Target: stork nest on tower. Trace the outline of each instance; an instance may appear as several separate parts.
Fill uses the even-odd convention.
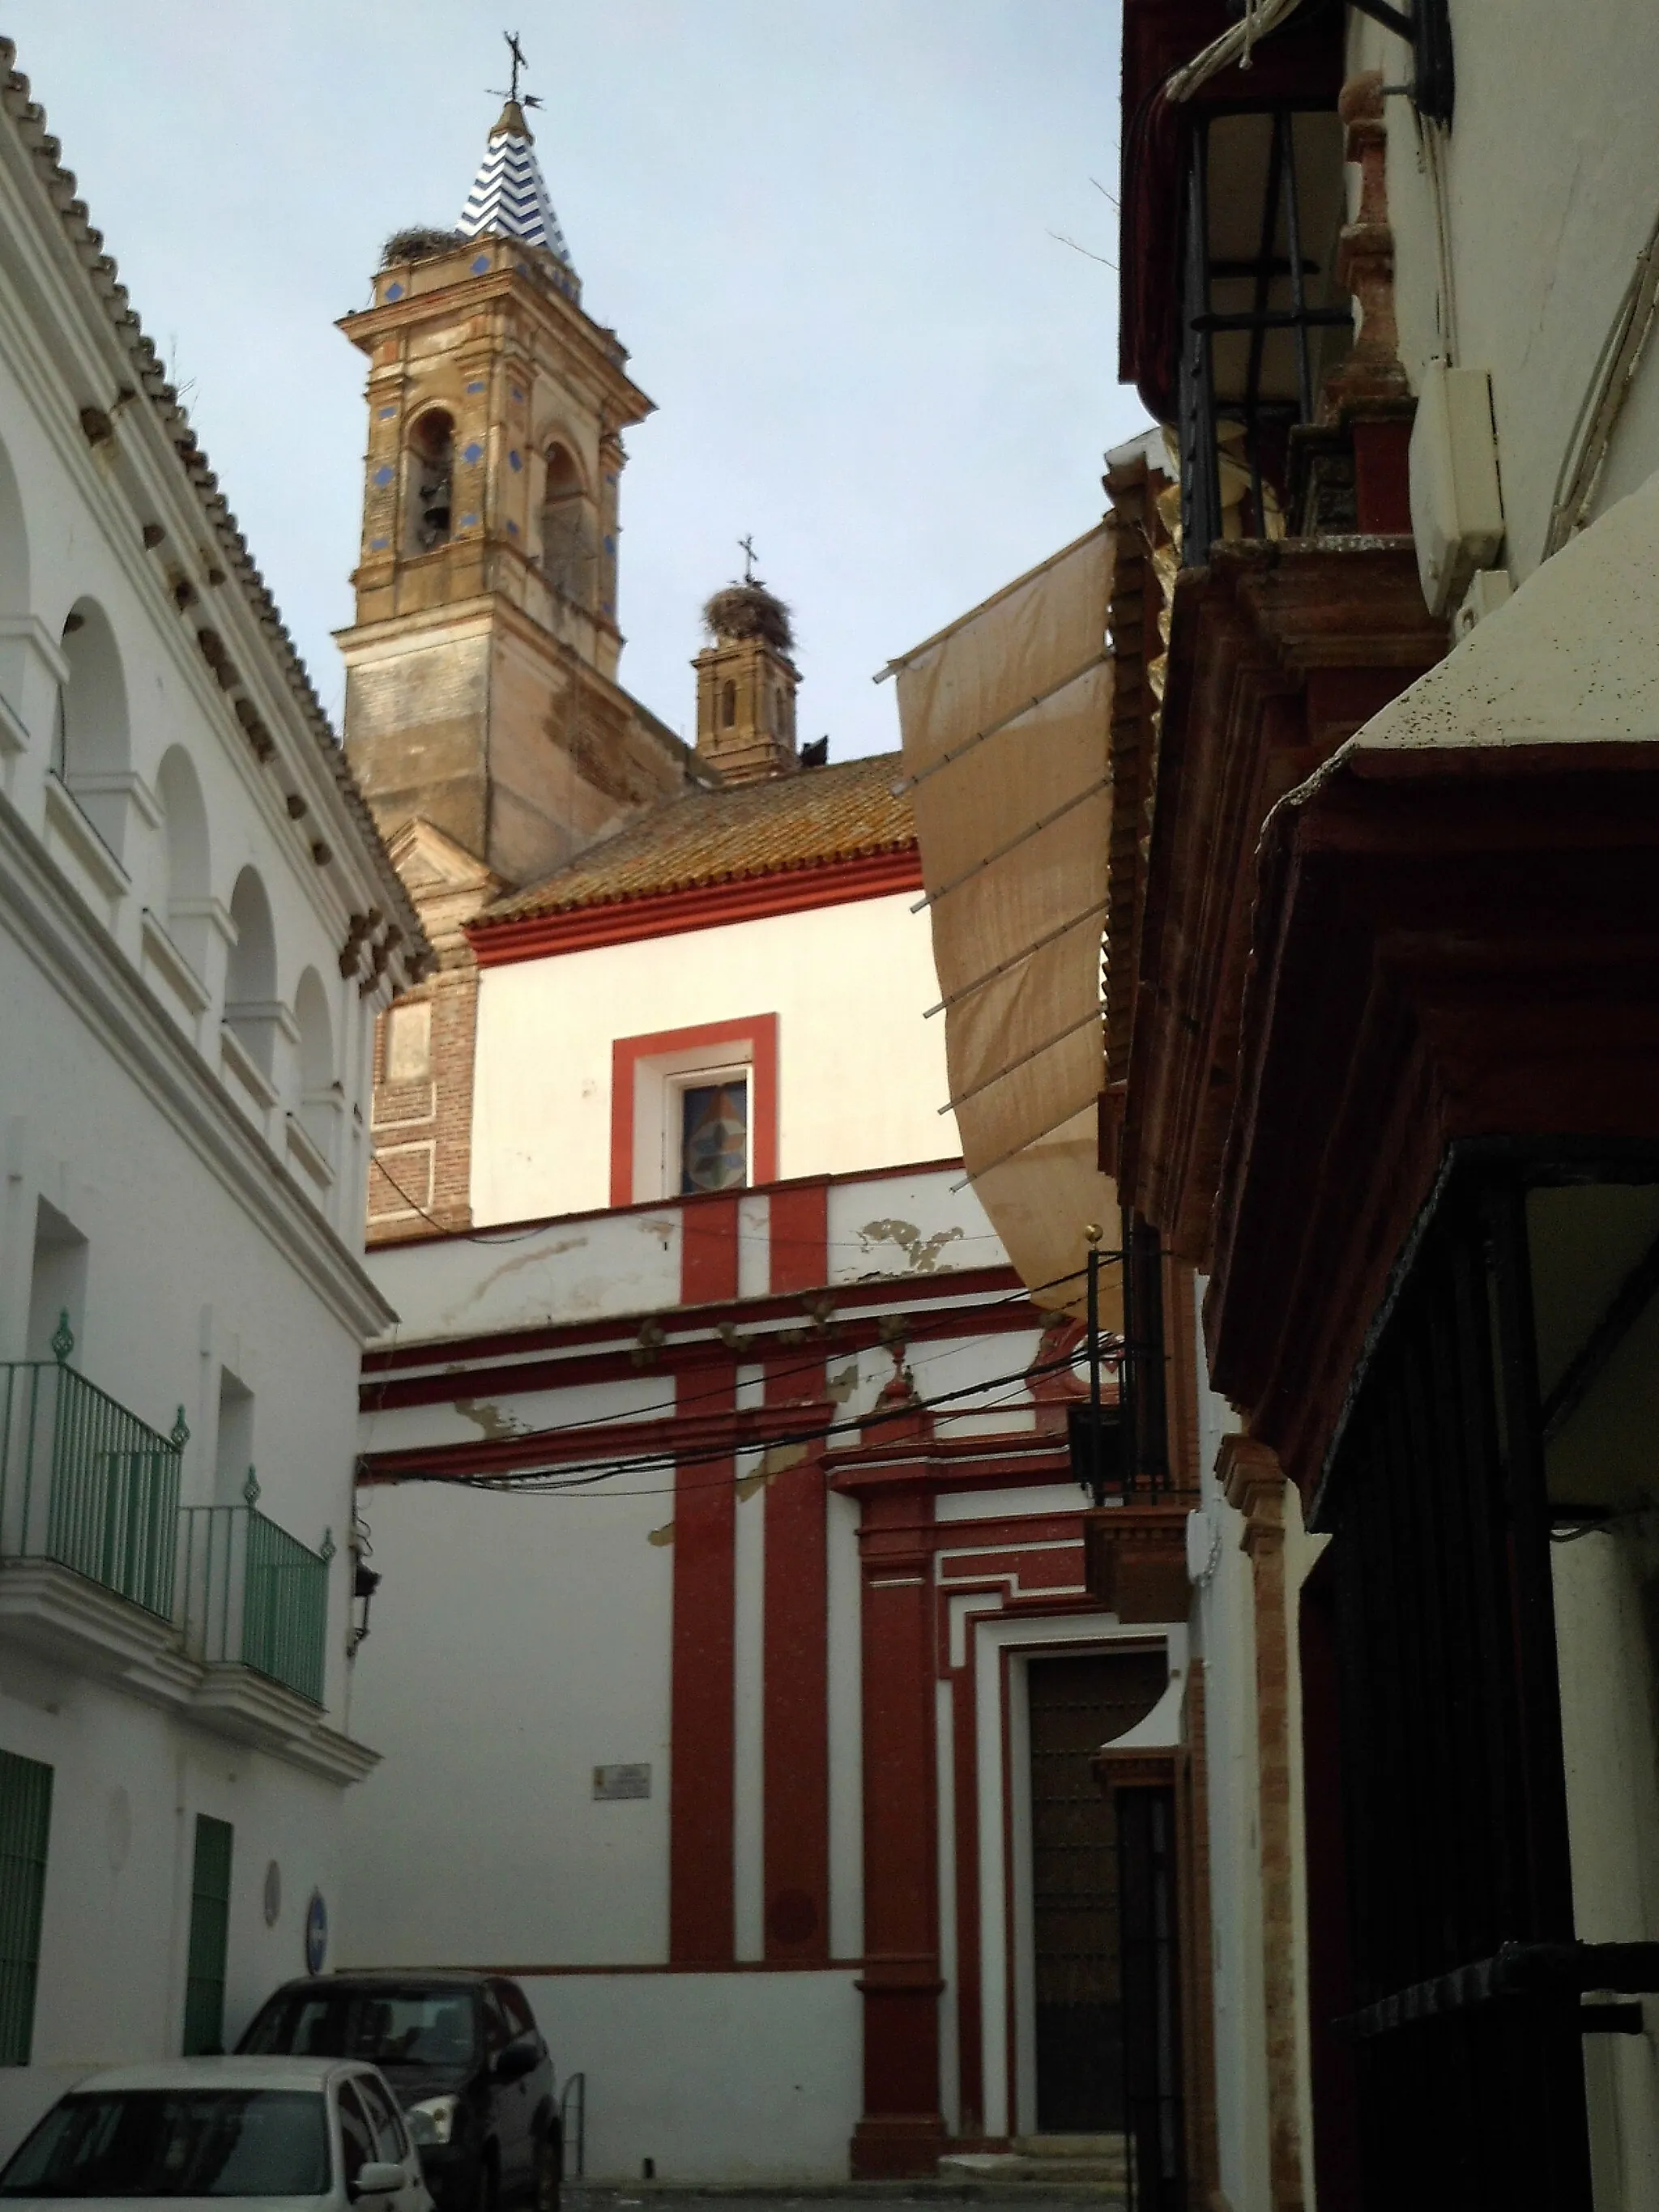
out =
[[[401,263],[416,261],[449,252],[462,241],[459,231],[415,224],[397,230],[386,239],[382,249],[380,265],[384,268]]]
[[[711,596],[702,611],[704,627],[711,637],[722,643],[758,639],[781,654],[791,653],[794,642],[789,607],[759,582],[731,583]]]

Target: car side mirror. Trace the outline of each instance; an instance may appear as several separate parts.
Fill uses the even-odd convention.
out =
[[[347,2196],[354,2203],[363,2197],[392,2193],[403,2188],[410,2179],[402,2166],[388,2162],[369,2161],[363,2165],[355,2180],[348,2185]]]
[[[536,2039],[527,2034],[516,2038],[505,2045],[496,2056],[493,2069],[496,2081],[508,2084],[526,2075],[539,2063],[540,2053]]]

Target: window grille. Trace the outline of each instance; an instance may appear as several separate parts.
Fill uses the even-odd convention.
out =
[[[183,2056],[210,2054],[222,2051],[234,1833],[232,1825],[200,1814],[196,1818],[183,2049]]]
[[[0,2066],[27,2066],[31,2056],[53,1777],[51,1765],[0,1750]]]

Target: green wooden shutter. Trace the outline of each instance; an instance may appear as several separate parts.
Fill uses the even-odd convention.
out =
[[[27,2066],[31,2053],[53,1776],[51,1765],[0,1751],[0,2066]]]
[[[234,1829],[231,1825],[198,1814],[196,1823],[183,2048],[185,2057],[222,2051]]]

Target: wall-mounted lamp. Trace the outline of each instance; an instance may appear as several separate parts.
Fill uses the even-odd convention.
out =
[[[369,1633],[369,1613],[372,1600],[380,1583],[381,1575],[368,1564],[373,1552],[368,1529],[361,1520],[354,1520],[350,1540],[354,1562],[353,1597],[354,1616],[348,1637],[347,1658],[355,1659],[358,1650]]]

